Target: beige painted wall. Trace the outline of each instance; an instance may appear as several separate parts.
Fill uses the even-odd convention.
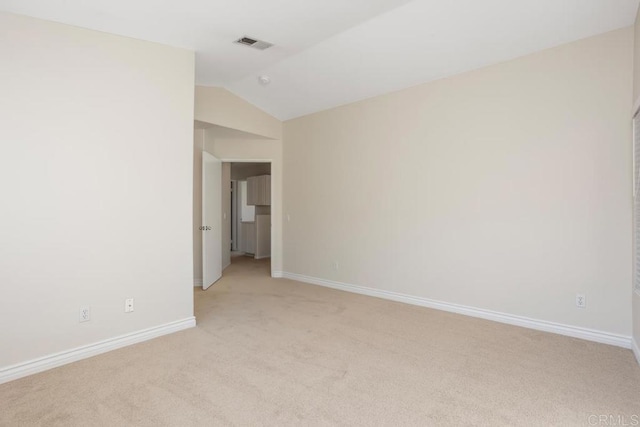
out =
[[[193,316],[191,232],[192,159],[194,52],[39,20],[0,13],[0,56],[5,59],[0,68],[0,140],[4,143],[0,157],[0,192],[3,198],[0,256],[0,344],[0,369],[11,365]],[[91,307],[91,322],[78,323],[80,306]],[[124,300],[135,297],[135,313],[124,314]]]
[[[291,219],[284,222],[284,271],[320,278],[630,336],[632,328],[628,286],[631,281],[631,181],[629,109],[632,86],[633,30],[626,28],[461,75],[292,120],[284,123],[284,215]],[[586,293],[587,309],[575,308],[575,293]]]
[[[216,87],[195,86],[195,120],[270,138],[280,140],[282,136],[282,122],[271,116],[225,89]]]

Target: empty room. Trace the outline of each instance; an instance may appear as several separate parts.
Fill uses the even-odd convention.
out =
[[[178,3],[161,0],[0,0],[0,220],[0,426],[321,426],[556,426],[640,426],[640,0],[186,0]]]

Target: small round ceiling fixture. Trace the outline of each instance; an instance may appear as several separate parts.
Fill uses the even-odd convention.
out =
[[[270,84],[271,80],[270,77],[269,77],[265,75],[262,75],[258,77],[258,81],[261,85],[265,86],[269,84]]]

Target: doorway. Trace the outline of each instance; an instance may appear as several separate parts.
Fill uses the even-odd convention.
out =
[[[231,236],[232,228],[231,163],[236,164],[241,168],[246,164],[260,164],[264,167],[269,166],[272,180],[271,185],[271,233],[270,258],[265,258],[269,265],[269,270],[272,277],[282,277],[282,174],[281,141],[259,138],[253,135],[202,122],[196,122],[194,133],[193,231],[193,274],[195,287],[204,287],[203,270],[203,254],[202,250],[203,238],[208,231],[202,231],[201,226],[213,225],[203,223],[202,219],[202,158],[204,152],[208,152],[221,162],[221,174],[227,184],[222,187],[223,194],[217,200],[216,204],[221,222],[218,228],[223,233],[218,243],[224,256],[221,267],[224,268],[231,264],[230,256],[233,243]],[[239,244],[241,227],[238,223],[233,239]]]
[[[223,207],[223,218],[229,213],[229,221],[223,221],[223,236],[229,239],[223,238],[223,276],[228,272],[226,268],[235,263],[237,269],[241,265],[248,268],[258,265],[257,261],[262,260],[259,265],[269,264],[269,270],[263,269],[267,274],[271,276],[271,223],[271,161],[233,161],[223,163],[222,171]],[[224,189],[228,191],[225,195]]]

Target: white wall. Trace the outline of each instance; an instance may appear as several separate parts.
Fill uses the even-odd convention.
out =
[[[1,230],[0,265],[0,368],[47,355],[193,316],[191,240],[194,54],[188,51],[59,24],[0,13],[0,139],[3,145],[0,157]],[[78,323],[80,306],[91,306],[91,322]],[[135,313],[124,314],[124,299],[135,298]]]
[[[627,28],[461,75],[292,120],[284,123],[284,214],[291,218],[284,222],[284,271],[293,273],[554,322],[628,336],[632,333],[629,288],[631,280],[631,180],[629,108],[632,89],[632,28]],[[586,293],[587,309],[575,308],[575,293]]]

